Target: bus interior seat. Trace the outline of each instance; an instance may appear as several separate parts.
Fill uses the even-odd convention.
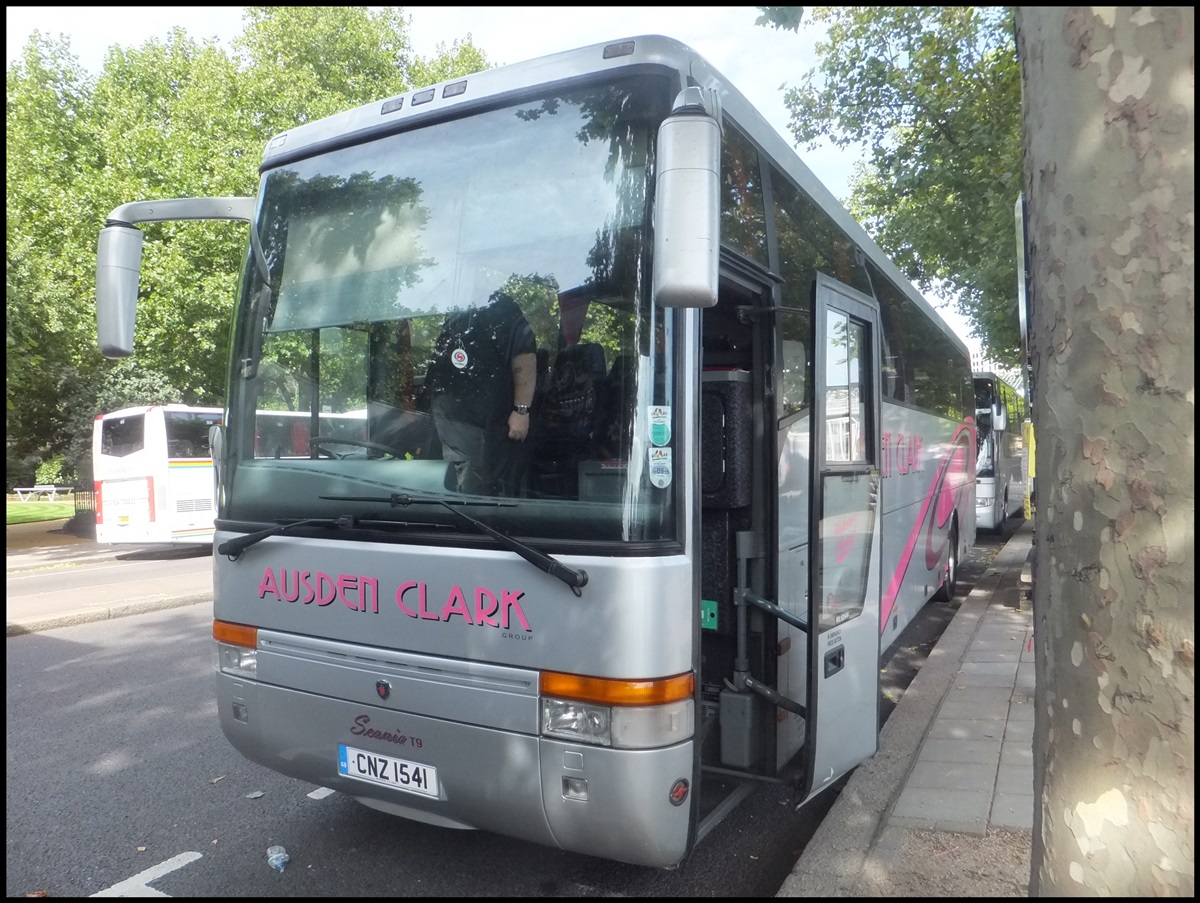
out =
[[[718,306],[704,310],[701,323],[703,360],[703,368],[748,369],[752,363],[752,329],[737,318],[737,309],[730,300],[724,299]]]
[[[533,433],[533,447],[529,465],[530,489],[534,494],[562,497],[578,497],[578,463],[589,455],[593,456],[598,413],[598,398],[607,374],[603,347],[596,343],[580,343],[563,349],[557,355],[549,375],[549,384],[537,407]]]
[[[751,378],[748,370],[705,369],[702,375],[700,423],[702,529],[701,534],[701,587],[703,598],[717,602],[717,623],[714,630],[707,632],[712,642],[732,641],[735,632],[734,575],[738,573],[736,557],[736,533],[750,527],[751,478],[752,410]]]
[[[753,396],[750,370],[754,367],[754,327],[739,315],[739,302],[750,300],[723,283],[717,306],[703,310],[701,321],[701,380],[699,406],[699,470],[701,518],[700,541],[700,590],[708,610],[701,629],[702,691],[708,712],[724,711],[723,695],[727,682],[732,679],[739,652],[735,595],[738,589],[738,534],[753,528],[751,488],[753,465]],[[705,727],[701,757],[706,764],[728,765],[721,731],[709,730]]]
[[[630,353],[621,353],[614,358],[597,399],[597,423],[595,436],[599,453],[607,459],[628,458],[628,438],[624,430],[631,422],[627,409],[634,401],[636,371],[638,355]]]
[[[368,402],[369,434],[372,440],[388,447],[395,453],[414,458],[431,458],[440,457],[440,448],[433,416],[428,413],[400,408],[378,403]]]

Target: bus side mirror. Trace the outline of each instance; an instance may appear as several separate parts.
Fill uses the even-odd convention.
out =
[[[230,219],[250,222],[254,215],[255,199],[241,197],[206,197],[133,202],[116,207],[109,215],[106,226],[100,233],[97,250],[97,331],[100,350],[107,358],[123,358],[132,355],[143,241],[143,234],[133,223],[175,220]],[[261,271],[267,275],[268,268],[261,248],[252,234],[252,248]]]
[[[653,290],[654,302],[663,307],[706,308],[717,303],[720,232],[720,114],[715,93],[694,86],[680,92],[671,115],[663,122],[658,133],[654,222]]]
[[[1004,432],[1008,430],[1008,425],[1007,421],[1008,417],[1007,406],[1002,402],[998,402],[993,405],[992,416],[993,429],[997,432]]]
[[[104,228],[100,233],[97,252],[97,325],[98,343],[102,354],[109,359],[128,357],[133,351],[136,310],[143,242],[143,234],[139,228],[125,225],[112,225]]]
[[[214,490],[213,497],[219,512],[224,459],[224,429],[223,424],[217,423],[210,427],[208,436],[214,473]]]

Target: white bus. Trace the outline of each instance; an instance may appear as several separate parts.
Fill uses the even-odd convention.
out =
[[[222,408],[169,404],[131,407],[96,416],[94,423],[92,450],[97,542],[103,543],[174,544],[208,544],[213,540],[215,508],[214,495],[215,480],[209,440],[210,427],[223,421]]]
[[[223,421],[223,408],[170,404],[132,407],[97,416],[94,422],[93,461],[97,541],[108,544],[211,544],[214,534],[216,481],[209,443],[210,428]],[[254,435],[256,454],[279,459],[309,456],[311,435],[320,435],[340,445],[367,438],[367,412],[320,413],[315,425],[309,412],[289,410],[258,410]]]
[[[976,518],[978,529],[1000,531],[1010,516],[1024,512],[1026,499],[1025,444],[1023,432],[1026,414],[1023,394],[994,372],[977,372],[973,374],[975,398],[976,437]]]
[[[112,211],[98,248],[100,350],[113,358],[131,354],[142,235],[136,222],[221,217],[251,224],[233,327],[228,422],[215,434],[220,490],[214,565],[214,636],[218,643],[217,708],[226,738],[249,759],[396,815],[443,827],[482,829],[576,852],[662,868],[676,865],[762,781],[787,782],[807,801],[877,750],[881,655],[932,596],[954,596],[959,558],[975,541],[973,394],[969,350],[747,100],[690,48],[666,37],[644,36],[603,43],[432,85],[294,128],[267,145],[257,197],[134,201]],[[459,484],[462,408],[445,402],[441,379],[478,361],[465,340],[489,302],[520,309],[525,321],[485,354],[511,356],[515,377],[492,373],[493,420],[483,443],[511,465],[502,483]],[[292,406],[308,413],[366,411],[366,437],[313,438],[304,457],[277,455],[254,440],[257,409]]]

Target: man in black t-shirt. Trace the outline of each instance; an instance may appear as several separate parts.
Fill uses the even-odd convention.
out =
[[[514,495],[519,459],[519,446],[528,436],[536,375],[536,340],[527,320],[513,297],[501,290],[494,292],[485,307],[468,309],[448,315],[435,346],[427,377],[432,385],[432,408],[445,459],[454,462],[460,492]]]

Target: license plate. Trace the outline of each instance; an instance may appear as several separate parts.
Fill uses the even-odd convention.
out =
[[[438,794],[438,781],[436,768],[402,759],[369,752],[345,745],[339,745],[338,768],[341,775],[350,778],[393,788],[398,790],[436,798]]]

